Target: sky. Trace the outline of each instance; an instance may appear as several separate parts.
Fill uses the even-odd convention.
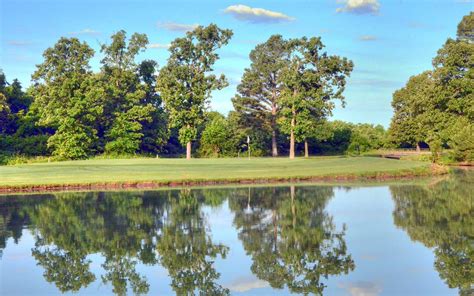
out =
[[[198,25],[216,24],[220,27],[233,30],[234,34],[228,45],[219,50],[220,59],[213,68],[217,74],[225,73],[230,85],[223,90],[214,92],[209,107],[224,114],[233,109],[231,99],[235,94],[244,69],[250,65],[248,54],[258,44],[264,42],[273,34],[280,34],[286,38],[321,36],[327,53],[347,57],[354,62],[354,69],[349,79],[345,93],[346,104],[344,108],[338,103],[331,119],[343,120],[356,123],[368,123],[381,124],[388,127],[392,113],[390,102],[394,91],[402,87],[410,77],[431,68],[431,61],[448,37],[455,37],[457,25],[463,16],[474,10],[474,2],[470,0],[295,0],[229,1],[225,0],[205,1],[98,0],[0,0],[0,67],[10,81],[17,77],[26,88],[30,83],[31,75],[42,61],[42,54],[45,49],[52,46],[61,37],[76,37],[88,43],[97,52],[91,63],[93,71],[99,71],[101,57],[100,44],[109,43],[112,34],[122,29],[130,35],[136,32],[147,33],[150,43],[146,51],[140,54],[137,60],[153,59],[163,66],[168,55],[167,48],[171,41]]]

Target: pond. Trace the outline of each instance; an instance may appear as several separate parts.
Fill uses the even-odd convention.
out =
[[[0,196],[0,295],[49,295],[77,293],[81,295],[128,294],[172,295],[179,294],[226,295],[282,295],[293,294],[354,295],[472,295],[474,291],[474,171],[460,171],[450,176],[427,180],[416,180],[387,184],[339,186],[319,185],[284,185],[144,191],[65,193]]]

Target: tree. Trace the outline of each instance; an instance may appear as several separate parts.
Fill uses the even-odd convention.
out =
[[[56,132],[48,139],[48,146],[53,149],[53,154],[60,158],[71,159],[84,158],[92,153],[92,148],[97,139],[97,131],[94,125],[97,119],[102,113],[103,109],[99,99],[103,96],[102,92],[96,88],[96,81],[90,70],[89,61],[95,52],[85,42],[81,43],[77,38],[66,38],[62,37],[53,47],[47,49],[43,54],[44,62],[38,65],[36,70],[32,77],[35,84],[33,92],[34,98],[33,106],[39,113],[39,125],[52,127]]]
[[[290,159],[295,158],[295,141],[302,141],[307,139],[313,129],[332,113],[334,106],[333,100],[338,99],[344,102],[344,97],[342,93],[345,87],[346,80],[353,68],[353,64],[350,60],[336,56],[330,56],[325,53],[320,53],[324,46],[319,38],[314,37],[310,38],[302,37],[304,38],[290,40],[289,44],[290,54],[290,62],[283,72],[282,77],[283,88],[280,100],[281,112],[281,116],[279,120],[283,132],[290,136]]]
[[[390,127],[390,133],[391,141],[401,146],[406,146],[411,147],[415,146],[419,149],[420,142],[426,142],[427,134],[430,128],[427,126],[423,117],[435,100],[435,85],[432,76],[432,72],[426,71],[427,72],[411,77],[404,88],[396,91],[393,95],[392,105],[394,112]]]
[[[433,70],[411,77],[406,86],[394,93],[392,104],[395,112],[389,131],[392,142],[402,146],[415,146],[419,148],[419,142],[428,143],[433,153],[433,161],[438,161],[442,147],[452,146],[463,147],[464,153],[457,153],[457,157],[462,155],[466,157],[472,153],[466,150],[473,146],[466,140],[465,144],[460,136],[459,123],[464,122],[474,122],[474,45],[472,41],[473,23],[473,13],[464,17],[458,26],[457,39],[448,39],[433,60]],[[470,132],[468,128],[463,131],[467,139],[471,139],[468,135]]]
[[[23,91],[21,83],[16,78],[8,84],[4,73],[0,71],[0,154],[16,154],[29,156],[44,155],[48,155],[47,146],[47,141],[50,135],[50,130],[37,126],[38,115],[31,109],[32,97]]]
[[[455,161],[459,161],[474,162],[474,124],[464,119],[458,121],[454,127],[455,132],[452,136],[450,141],[449,146],[453,148],[452,155]]]
[[[165,102],[165,107],[169,114],[170,127],[179,129],[179,140],[182,145],[186,145],[186,158],[191,159],[191,141],[195,140],[197,135],[197,128],[204,120],[204,112],[212,91],[216,89],[221,89],[228,85],[224,75],[218,78],[212,73],[214,64],[220,56],[215,51],[228,43],[233,33],[229,30],[222,30],[214,24],[205,27],[199,26],[184,37],[175,39],[169,48],[170,54],[167,65],[162,68],[158,76],[157,89]]]
[[[379,148],[383,147],[386,142],[386,132],[382,125],[362,124],[357,124],[352,127],[352,133],[350,143],[348,150],[350,152],[354,152],[358,154],[362,152],[379,149]]]
[[[10,107],[4,94],[0,93],[0,133],[6,133],[9,121],[11,116],[11,112]]]
[[[433,60],[433,77],[438,87],[437,92],[437,97],[436,108],[442,112],[448,113],[450,119],[455,120],[460,117],[465,117],[472,122],[474,118],[474,44],[463,41],[457,41],[452,39],[448,39],[442,48],[438,51],[437,55]]]
[[[141,141],[143,137],[143,122],[148,122],[152,121],[152,113],[157,109],[155,97],[147,97],[147,88],[152,82],[147,67],[153,67],[156,65],[148,63],[139,68],[135,62],[135,59],[139,52],[144,51],[148,42],[147,36],[143,34],[134,33],[131,37],[127,44],[126,32],[122,30],[111,36],[112,41],[110,45],[104,44],[101,47],[101,52],[105,55],[102,61],[102,78],[106,96],[104,104],[106,118],[104,134],[107,141],[105,148],[106,152],[114,154],[130,154],[134,153],[139,149]],[[142,79],[146,74],[145,85],[140,83],[140,69],[142,72]]]
[[[283,69],[288,62],[287,57],[287,41],[283,39],[281,35],[272,35],[266,42],[258,45],[251,52],[249,56],[251,61],[250,68],[245,69],[241,82],[237,88],[238,93],[232,100],[236,112],[240,113],[241,120],[240,124],[249,128],[249,124],[253,129],[262,129],[271,132],[272,144],[272,156],[278,156],[277,135],[278,130],[277,119],[280,107],[278,102],[280,98],[282,84],[280,78]]]
[[[459,40],[466,41],[470,43],[474,43],[474,12],[470,11],[469,15],[464,16],[460,23],[458,24],[457,29],[457,37]]]
[[[225,117],[219,114],[218,114],[206,125],[202,133],[201,137],[200,146],[200,150],[203,155],[208,156],[218,157],[220,155],[233,152],[234,144],[233,146],[234,139],[230,128]]]
[[[143,60],[139,66],[139,77],[145,88],[145,95],[144,104],[151,104],[153,107],[153,111],[151,114],[151,121],[145,121],[140,123],[143,125],[142,133],[143,131],[143,137],[141,142],[140,149],[142,152],[155,153],[162,152],[163,148],[170,136],[170,132],[167,126],[168,124],[168,120],[167,115],[163,107],[162,100],[156,91],[156,73],[158,66],[157,62],[152,60]]]

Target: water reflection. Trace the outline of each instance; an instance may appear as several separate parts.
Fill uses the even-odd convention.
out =
[[[96,277],[90,270],[91,260],[86,257],[91,254],[99,253],[104,259],[102,267],[105,272],[101,277],[102,283],[111,283],[114,293],[121,295],[127,294],[127,284],[135,294],[143,294],[148,292],[149,286],[146,279],[135,270],[138,262],[145,264],[155,264],[157,261],[155,249],[159,231],[162,227],[161,214],[162,208],[160,199],[153,200],[142,198],[139,194],[125,193],[80,193],[56,194],[55,197],[27,210],[29,216],[31,220],[31,228],[35,234],[35,246],[31,252],[39,265],[44,268],[44,277],[49,282],[53,282],[62,292],[77,291],[95,281]]]
[[[191,294],[195,291],[205,295],[224,295],[230,293],[227,289],[216,283],[220,275],[213,266],[214,260],[217,256],[225,257],[229,248],[222,244],[214,244],[209,236],[206,232],[207,224],[201,210],[201,205],[210,203],[215,206],[221,205],[222,199],[200,194],[191,190],[182,190],[177,198],[171,198],[167,208],[163,231],[157,245],[157,249],[160,255],[160,263],[167,269],[169,274],[172,279],[172,289],[179,295],[184,295]]]
[[[355,264],[348,252],[344,237],[344,230],[337,231],[331,217],[324,210],[328,201],[333,195],[333,189],[329,187],[308,188],[291,186],[290,188],[267,188],[249,189],[248,195],[242,192],[230,200],[230,207],[235,213],[234,223],[237,229],[245,250],[251,257],[253,262],[251,268],[252,272],[260,279],[268,282],[272,287],[281,289],[286,285],[292,293],[312,293],[321,294],[325,287],[320,278],[349,272],[354,269]]]
[[[395,209],[393,215],[395,224],[406,231],[412,240],[422,242],[426,247],[433,248],[436,259],[434,265],[440,276],[450,288],[459,288],[459,295],[474,295],[474,190],[474,179],[472,173],[459,171],[456,175],[427,186],[390,186],[392,197],[395,202]]]
[[[285,289],[290,292],[324,294],[332,277],[349,274],[357,268],[346,235],[352,226],[337,226],[328,206],[334,198],[336,188],[328,186],[279,186],[270,187],[203,189],[192,189],[148,192],[64,193],[30,196],[0,196],[0,261],[4,249],[16,244],[22,244],[21,237],[27,228],[34,241],[29,255],[42,270],[44,280],[54,285],[54,292],[72,292],[83,291],[93,283],[100,282],[118,295],[151,293],[153,285],[160,284],[160,280],[143,272],[143,266],[165,268],[168,277],[170,290],[177,294],[225,295],[237,291],[245,292],[254,289]],[[393,220],[395,225],[405,231],[411,239],[433,249],[435,257],[434,267],[447,286],[459,289],[460,295],[472,295],[474,278],[473,268],[474,250],[474,179],[472,173],[461,173],[453,177],[427,185],[392,185],[390,191],[394,203]],[[233,267],[225,264],[230,252],[242,248],[251,261],[245,276],[223,283],[221,272],[231,272]],[[229,213],[225,218],[231,223],[238,238],[238,245],[217,240],[212,234],[221,226],[211,223],[212,211]],[[351,188],[345,188],[341,193],[348,194]],[[374,286],[373,291],[381,291],[380,287]]]

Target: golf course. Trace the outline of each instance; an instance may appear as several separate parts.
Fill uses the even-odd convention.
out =
[[[218,183],[223,183],[289,181],[356,179],[380,179],[426,175],[433,173],[428,162],[396,160],[372,157],[315,157],[307,159],[301,158],[292,160],[285,158],[250,158],[192,159],[161,159],[147,158],[125,159],[98,159],[3,166],[0,167],[0,188],[4,191],[19,189],[34,190],[74,187],[87,189],[88,187],[99,188],[130,186],[203,185]]]

